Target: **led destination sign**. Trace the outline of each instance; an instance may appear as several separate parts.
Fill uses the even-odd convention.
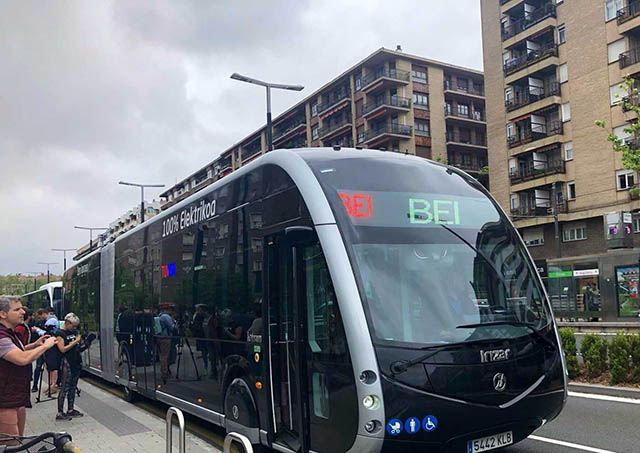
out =
[[[414,227],[425,227],[441,225],[449,225],[466,228],[481,228],[485,223],[500,221],[499,214],[489,199],[466,197],[440,193],[434,194],[395,192],[360,192],[341,190],[337,193],[352,224],[363,226]]]

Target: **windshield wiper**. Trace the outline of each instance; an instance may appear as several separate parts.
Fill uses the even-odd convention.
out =
[[[492,326],[505,326],[524,327],[529,329],[536,337],[541,339],[551,346],[555,349],[556,345],[550,340],[540,332],[540,330],[536,329],[533,324],[524,322],[516,321],[501,320],[499,321],[493,321],[476,323],[456,326],[457,329],[466,328],[472,328]]]
[[[420,348],[422,350],[429,350],[429,352],[412,360],[398,360],[390,364],[391,373],[394,375],[400,374],[406,372],[409,368],[422,363],[429,358],[440,352],[445,350],[458,348],[466,346],[476,345],[479,341],[462,341],[464,342],[447,343],[447,344],[427,346]],[[495,339],[484,339],[479,342],[495,341]]]

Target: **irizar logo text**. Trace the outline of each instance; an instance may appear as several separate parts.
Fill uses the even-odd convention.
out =
[[[481,363],[486,363],[499,361],[508,360],[511,353],[510,349],[498,349],[494,350],[487,350],[489,351],[480,350]]]

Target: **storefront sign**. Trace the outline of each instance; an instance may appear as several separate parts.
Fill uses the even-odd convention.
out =
[[[573,276],[576,277],[594,276],[598,276],[599,274],[599,269],[587,269],[585,270],[574,270],[573,272]]]
[[[561,271],[549,272],[548,274],[548,278],[569,278],[573,276],[573,271],[568,270],[570,271]]]

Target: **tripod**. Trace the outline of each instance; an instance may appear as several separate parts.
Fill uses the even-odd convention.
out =
[[[57,398],[52,397],[50,390],[51,390],[50,381],[50,372],[51,371],[47,370],[47,391],[46,393],[47,399],[41,399],[43,377],[45,369],[45,361],[43,360],[39,362],[39,375],[38,390],[38,394],[36,397],[36,403],[39,403],[54,400]]]
[[[177,358],[176,375],[176,379],[179,379],[179,373],[181,361],[182,353],[183,353],[184,343],[186,343],[190,355],[193,363],[196,375],[196,380],[201,380],[200,375],[198,367],[189,341],[187,337],[180,336],[178,341],[177,350]]]

